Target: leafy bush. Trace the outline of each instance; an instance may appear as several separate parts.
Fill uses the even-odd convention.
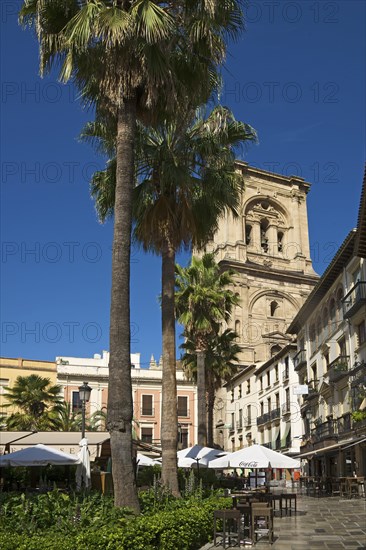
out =
[[[82,527],[90,527],[97,528],[108,523],[116,524],[120,519],[133,513],[126,509],[114,508],[112,497],[106,497],[99,493],[91,493],[87,495],[77,494],[66,494],[56,490],[43,494],[36,494],[0,493],[0,529],[9,530],[16,533],[34,533],[39,530],[50,529],[56,532],[70,532],[75,531]]]
[[[187,499],[176,499],[161,489],[161,494],[155,495],[153,489],[141,496],[143,513],[136,517],[130,510],[114,508],[112,499],[97,493],[85,495],[68,495],[55,491],[40,495],[1,494],[0,533],[0,550],[72,550],[76,548],[83,550],[194,550],[212,538],[213,522],[213,510],[231,505],[231,500],[212,496],[208,499],[201,498],[200,493]]]
[[[150,486],[153,484],[154,480],[160,478],[161,474],[161,466],[157,465],[142,467],[138,469],[137,478],[137,487],[146,486]]]
[[[173,503],[174,509],[160,512],[150,515],[137,517],[127,521],[123,528],[112,529],[106,528],[93,533],[87,530],[78,535],[76,545],[79,550],[194,550],[201,547],[205,543],[212,539],[213,529],[213,511],[219,508],[231,506],[231,499],[213,498],[201,501],[196,499],[182,500]]]
[[[355,423],[356,422],[360,422],[365,419],[366,419],[366,411],[354,411],[351,416]]]

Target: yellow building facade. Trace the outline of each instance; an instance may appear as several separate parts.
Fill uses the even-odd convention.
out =
[[[50,361],[33,360],[20,358],[12,358],[0,357],[0,415],[3,417],[14,412],[9,408],[3,406],[7,403],[5,396],[7,389],[11,388],[14,386],[16,379],[20,376],[29,376],[33,374],[49,379],[51,384],[54,385],[57,383],[57,375],[56,362]]]

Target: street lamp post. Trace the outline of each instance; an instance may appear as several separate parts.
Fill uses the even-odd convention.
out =
[[[79,387],[79,398],[81,402],[82,408],[82,439],[85,438],[85,422],[86,404],[90,399],[90,397],[92,389],[88,384],[88,383],[84,381],[82,386]]]
[[[309,432],[309,434],[310,436],[312,416],[312,411],[311,409],[307,409],[305,415],[307,422],[307,428]]]

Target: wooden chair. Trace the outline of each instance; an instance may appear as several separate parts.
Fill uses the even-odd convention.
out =
[[[341,497],[348,497],[348,486],[346,478],[342,478],[340,481],[340,493]]]
[[[273,528],[273,508],[262,503],[253,503],[252,506],[252,535],[254,544],[258,542],[259,538],[268,537],[269,543],[273,544],[274,537]]]
[[[235,546],[240,546],[241,525],[242,515],[239,510],[227,509],[214,511],[214,545],[216,546],[220,544],[223,548]]]
[[[348,482],[348,494],[349,498],[356,497],[360,497],[359,486],[357,479],[349,479]]]
[[[364,498],[366,497],[365,486],[365,478],[363,477],[359,477],[357,480],[359,487],[359,496]]]

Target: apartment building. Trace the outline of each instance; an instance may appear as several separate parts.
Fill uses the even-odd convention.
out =
[[[134,427],[136,434],[142,441],[159,446],[161,438],[161,431],[162,361],[157,362],[152,356],[148,368],[141,368],[140,353],[131,354],[131,367],[134,414]],[[56,357],[57,371],[57,381],[62,387],[65,400],[71,403],[73,408],[80,407],[78,388],[86,380],[92,389],[90,401],[87,405],[87,415],[91,415],[97,411],[107,411],[108,393],[109,359],[109,352],[105,351],[100,355],[96,353],[93,358],[62,357]],[[196,387],[185,376],[178,362],[177,367],[177,399],[178,417],[180,444],[185,447],[195,444],[197,440],[197,396]]]
[[[339,476],[366,475],[366,260],[366,184],[364,178],[359,211],[357,228],[349,233],[325,272],[289,327],[288,332],[297,335],[298,350],[294,360],[300,384],[308,387],[308,392],[299,398],[304,436],[300,456],[308,461],[308,470],[311,475]]]

